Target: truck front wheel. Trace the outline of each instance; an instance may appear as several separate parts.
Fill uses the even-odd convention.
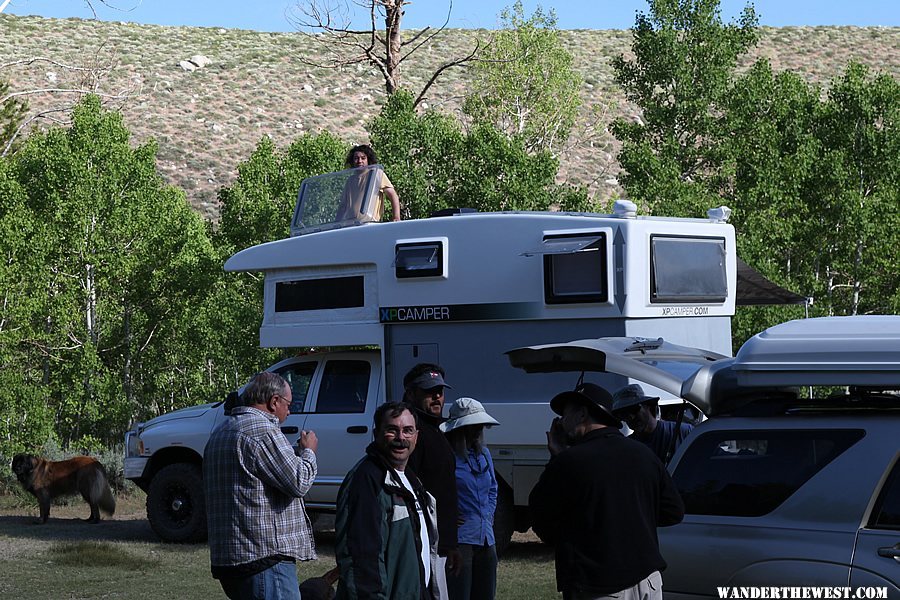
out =
[[[160,470],[151,481],[146,504],[148,520],[155,533],[165,542],[180,543],[203,542],[207,537],[207,525],[202,475],[201,469],[197,464],[179,463],[167,466]]]

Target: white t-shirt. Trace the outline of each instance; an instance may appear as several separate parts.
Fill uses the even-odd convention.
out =
[[[431,574],[430,545],[428,534],[428,530],[423,507],[422,507],[414,490],[404,472],[398,470],[397,473],[405,488],[411,492],[416,499],[415,503],[420,525],[421,551],[421,557],[425,575],[425,586],[429,585]]]

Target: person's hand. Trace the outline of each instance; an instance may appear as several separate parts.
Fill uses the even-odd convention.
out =
[[[566,433],[562,425],[561,417],[555,417],[551,423],[550,430],[546,432],[547,438],[547,446],[551,456],[555,456],[567,448],[566,437],[567,439]]]
[[[309,449],[316,453],[318,446],[318,440],[314,431],[308,431],[302,430],[298,442],[298,446],[302,449]]]
[[[462,559],[461,554],[458,548],[454,548],[447,551],[446,562],[446,573],[455,577],[460,575],[462,567]]]

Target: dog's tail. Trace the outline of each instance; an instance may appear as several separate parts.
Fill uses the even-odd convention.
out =
[[[97,503],[101,511],[109,516],[113,516],[115,512],[116,504],[115,498],[112,494],[105,468],[101,463],[97,462],[96,475],[91,483],[91,496]]]

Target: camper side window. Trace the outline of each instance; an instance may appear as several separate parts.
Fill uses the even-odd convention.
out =
[[[365,411],[370,377],[371,366],[367,361],[355,360],[331,360],[326,364],[319,390],[315,411],[317,413],[361,413]]]
[[[544,238],[544,273],[545,303],[550,304],[583,303],[607,302],[608,297],[605,237],[601,232],[586,236],[582,234],[570,235],[548,236]]]
[[[395,258],[394,262],[395,276],[399,279],[429,277],[439,277],[445,275],[444,258],[444,249],[442,241],[428,241],[415,243],[398,243],[395,248]]]
[[[653,235],[651,239],[651,302],[680,303],[707,302],[723,302],[727,299],[726,254],[724,238],[706,238]]]

